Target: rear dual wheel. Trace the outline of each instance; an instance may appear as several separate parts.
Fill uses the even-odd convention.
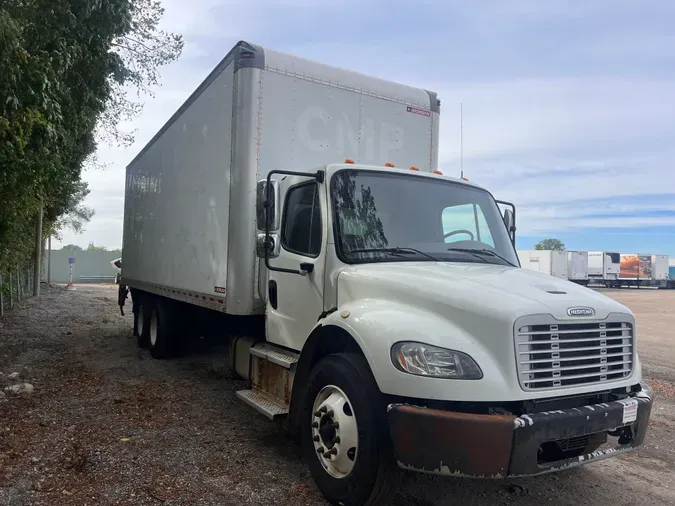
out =
[[[182,352],[181,333],[177,315],[179,311],[174,307],[177,303],[171,300],[147,294],[143,294],[136,306],[134,332],[137,337],[137,343],[140,348],[149,348],[151,354],[154,358],[161,359],[176,356]]]

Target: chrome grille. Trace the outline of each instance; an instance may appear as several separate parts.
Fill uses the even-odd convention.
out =
[[[571,323],[547,323],[538,321],[533,318],[526,318],[516,324],[516,349],[519,379],[522,387],[527,390],[538,390],[560,388],[615,381],[629,376],[633,367],[634,344],[632,323],[624,321],[614,321]]]

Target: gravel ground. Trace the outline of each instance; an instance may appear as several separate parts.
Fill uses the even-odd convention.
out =
[[[244,382],[231,378],[225,368],[225,348],[199,349],[186,358],[168,361],[153,361],[147,352],[138,350],[131,335],[132,315],[120,316],[115,301],[117,292],[113,286],[80,285],[74,293],[46,286],[40,299],[30,299],[0,320],[0,384],[11,383],[7,375],[16,371],[36,388],[33,392],[0,400],[0,505],[244,505],[324,505],[301,458],[299,447],[276,425],[236,400],[235,391],[246,387]],[[407,474],[393,506],[524,504],[671,504],[675,503],[675,352],[671,330],[675,321],[675,291],[624,290],[606,292],[636,311],[644,372],[658,395],[645,445],[635,452],[584,467],[537,478],[503,481],[458,480]]]

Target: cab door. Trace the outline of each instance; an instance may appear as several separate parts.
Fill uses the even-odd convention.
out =
[[[287,177],[280,182],[280,195],[284,196],[281,208],[281,224],[278,239],[280,243],[277,257],[269,259],[266,317],[266,331],[268,341],[299,351],[317,322],[323,310],[326,235],[326,203],[325,186],[314,179],[295,177]]]

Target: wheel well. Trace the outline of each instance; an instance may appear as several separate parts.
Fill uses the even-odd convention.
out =
[[[357,342],[347,331],[335,326],[323,326],[315,329],[309,337],[303,348],[300,358],[296,367],[291,398],[288,426],[291,433],[297,434],[299,430],[299,424],[298,415],[304,394],[304,385],[314,365],[324,357],[332,354],[348,352],[357,353],[363,356],[363,352]]]

